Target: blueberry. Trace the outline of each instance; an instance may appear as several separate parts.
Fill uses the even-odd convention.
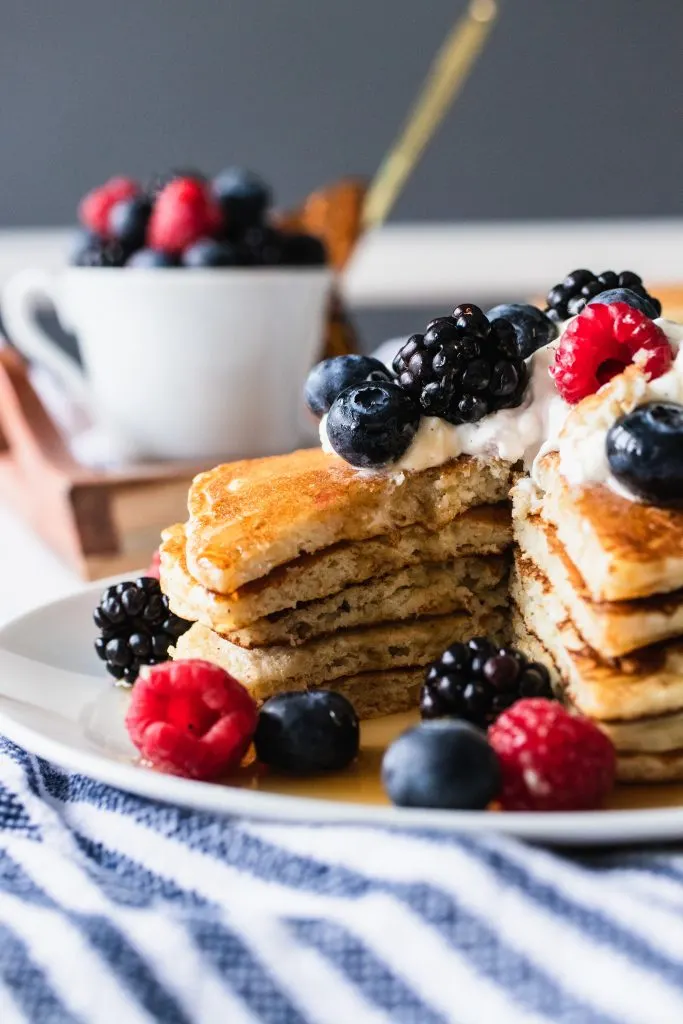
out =
[[[262,705],[254,740],[258,760],[278,770],[299,774],[311,774],[319,772],[340,770],[348,766],[357,756],[359,747],[359,722],[353,706],[344,696],[334,691],[316,690],[282,693],[269,699]]]
[[[98,236],[83,233],[78,238],[69,260],[73,265],[81,267],[106,268],[117,268],[123,266],[130,251],[115,239],[103,239]]]
[[[243,231],[247,228],[261,223],[268,207],[272,201],[271,189],[259,176],[248,170],[237,168],[229,168],[218,175],[212,182],[212,189],[222,208],[225,220],[225,229],[229,236]]]
[[[497,795],[501,783],[499,762],[484,733],[468,723],[453,718],[426,721],[402,734],[386,751],[382,765],[382,778],[385,790],[393,803],[404,806],[447,809],[478,810],[485,808]]]
[[[178,261],[176,257],[164,252],[147,248],[143,248],[134,253],[128,260],[126,266],[133,268],[140,268],[144,269],[155,268],[169,268],[178,266]]]
[[[283,237],[284,252],[283,263],[288,266],[305,267],[326,265],[327,261],[327,254],[325,246],[321,240],[314,236],[301,233],[286,233]]]
[[[184,251],[182,259],[183,265],[190,268],[227,267],[243,266],[248,262],[246,251],[240,246],[227,241],[219,241],[208,239],[201,239]]]
[[[111,209],[108,220],[109,234],[130,251],[139,249],[144,245],[148,222],[151,212],[151,202],[147,196],[136,196],[117,202]]]
[[[389,381],[371,381],[348,388],[335,399],[328,414],[327,433],[329,441],[335,452],[352,465],[361,468],[375,468],[399,459],[410,445],[417,431],[420,417],[419,408],[408,392],[398,385]]]
[[[548,344],[557,336],[557,325],[542,311],[536,307],[528,304],[501,304],[490,309],[486,315],[489,320],[503,319],[509,322],[514,329],[518,351],[522,358],[528,358],[538,349]]]
[[[611,472],[616,480],[637,497],[648,503],[663,506],[679,505],[683,503],[683,406],[670,402],[649,402],[620,417],[607,432],[606,451]]]
[[[368,380],[391,380],[391,374],[378,359],[362,355],[352,354],[327,359],[315,365],[308,375],[304,390],[304,399],[310,411],[319,417],[328,412],[332,404],[341,392],[350,387]]]
[[[607,304],[619,302],[625,303],[649,317],[653,319],[659,317],[659,312],[650,300],[646,297],[640,295],[628,288],[623,287],[619,287],[600,292],[589,300],[588,305],[596,303]]]

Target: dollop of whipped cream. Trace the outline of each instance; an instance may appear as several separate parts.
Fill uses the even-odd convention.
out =
[[[570,484],[578,486],[593,484],[605,484],[623,496],[635,500],[634,496],[624,490],[611,475],[606,452],[607,433],[617,419],[640,405],[652,401],[669,401],[683,405],[683,325],[660,318],[654,321],[664,332],[676,354],[671,370],[651,381],[635,365],[602,387],[598,393],[577,406],[557,433],[551,436],[539,453],[539,460],[547,451],[558,450],[560,472]],[[532,476],[538,482],[533,467]]]
[[[513,463],[520,461],[529,469],[542,444],[548,436],[557,434],[570,409],[558,393],[549,372],[559,338],[534,352],[526,361],[531,378],[521,406],[492,413],[476,423],[453,425],[437,417],[422,417],[416,434],[410,446],[401,458],[389,467],[393,471],[418,471],[442,465],[462,454],[474,456],[484,459],[498,459]],[[319,430],[322,448],[328,453],[334,453],[327,434],[327,416],[321,419]]]

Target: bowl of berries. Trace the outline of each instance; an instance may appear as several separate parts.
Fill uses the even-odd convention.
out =
[[[9,281],[3,293],[2,310],[9,335],[23,353],[52,372],[75,398],[87,404],[97,422],[112,433],[132,458],[200,460],[258,456],[291,450],[302,441],[302,428],[297,413],[303,381],[320,352],[332,277],[323,243],[315,236],[279,229],[271,215],[272,190],[253,172],[232,168],[211,180],[194,171],[177,171],[143,186],[129,178],[114,178],[88,193],[78,206],[81,225],[68,267],[55,277],[38,270],[24,270]],[[35,320],[37,310],[51,304],[63,326],[77,337],[82,366],[65,354]]]

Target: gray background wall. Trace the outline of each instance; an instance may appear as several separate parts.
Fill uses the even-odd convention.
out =
[[[146,176],[167,166],[192,164],[212,170],[233,162],[250,164],[272,180],[283,203],[344,172],[371,173],[394,135],[440,41],[464,4],[461,0],[0,0],[0,226],[68,224],[80,193],[114,172]],[[678,0],[507,0],[500,23],[464,92],[394,213],[400,219],[486,219],[581,215],[676,214],[683,212],[683,4]]]

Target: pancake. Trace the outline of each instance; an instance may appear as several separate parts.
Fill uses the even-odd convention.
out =
[[[491,610],[427,618],[408,623],[388,623],[363,629],[350,630],[314,640],[299,647],[281,646],[245,650],[201,624],[194,624],[177,642],[173,658],[201,658],[220,665],[250,689],[256,699],[261,700],[289,688],[325,687],[330,680],[364,673],[425,666],[440,655],[453,641],[466,639],[475,634],[486,634],[502,639],[505,633],[506,617],[501,611]]]
[[[559,471],[559,454],[555,451],[543,457],[536,467],[537,478],[544,491],[537,495],[538,510],[556,529],[559,540],[582,577],[588,592],[594,601],[619,601],[646,597],[683,588],[683,511],[634,502],[617,494],[605,485],[575,486],[569,484]]]
[[[195,478],[189,492],[186,555],[189,571],[200,584],[217,593],[228,594],[304,554],[318,552],[340,542],[366,540],[415,523],[430,529],[439,528],[470,507],[501,502],[507,498],[513,468],[507,463],[462,457],[423,472],[370,473],[358,471],[341,460],[316,448],[283,455],[222,465]]]
[[[507,504],[471,508],[434,532],[416,524],[365,541],[343,542],[315,554],[303,555],[227,595],[215,594],[201,585],[189,572],[185,557],[185,535],[183,526],[176,525],[163,532],[161,549],[161,583],[173,610],[182,617],[201,622],[222,633],[228,633],[277,612],[337,593],[347,586],[423,563],[442,562],[462,556],[500,554],[512,541],[510,514]]]
[[[583,715],[603,721],[623,722],[681,711],[683,707],[683,639],[652,646],[617,659],[602,659],[582,639],[548,580],[532,562],[517,553],[511,579],[511,597],[521,614],[528,630],[540,640],[562,678],[562,684],[568,699]]]
[[[276,613],[228,634],[230,641],[246,648],[279,644],[299,645],[315,637],[358,627],[430,616],[446,615],[458,611],[472,612],[486,606],[505,607],[507,603],[507,562],[503,557],[457,559],[451,562],[420,565],[404,568],[397,573],[347,587],[332,596],[304,604],[292,610]],[[483,603],[476,594],[485,594],[487,599]]]
[[[569,613],[577,630],[586,642],[603,657],[616,657],[683,634],[683,591],[625,602],[595,602],[591,598],[582,576],[569,558],[559,540],[556,528],[536,514],[522,518],[516,514],[513,521],[515,539],[523,554],[531,559],[551,582],[555,592]]]
[[[617,775],[622,782],[665,782],[683,779],[683,712],[646,718],[629,722],[596,722],[610,737],[617,751]],[[554,686],[559,684],[559,674],[548,651],[538,638],[528,628],[520,612],[513,606],[512,615],[512,633],[515,645],[531,659],[544,662],[550,670]]]

